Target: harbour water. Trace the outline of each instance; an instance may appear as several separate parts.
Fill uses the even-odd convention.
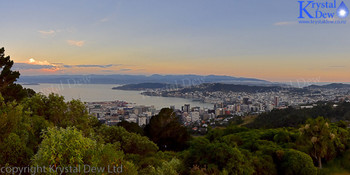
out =
[[[151,106],[153,105],[156,109],[160,109],[164,107],[169,107],[173,105],[178,109],[185,104],[189,104],[193,107],[197,106],[203,108],[213,108],[213,104],[200,102],[189,99],[170,97],[162,97],[148,96],[140,95],[141,91],[112,90],[112,88],[120,85],[106,84],[48,84],[44,83],[37,85],[23,85],[24,87],[32,89],[45,95],[47,95],[51,93],[55,93],[64,96],[65,100],[78,99],[84,102],[110,101],[120,100],[121,101],[125,101],[130,103],[134,103],[138,105],[144,105]]]

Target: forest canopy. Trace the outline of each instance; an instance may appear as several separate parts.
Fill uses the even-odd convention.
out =
[[[142,128],[132,124],[123,122],[118,126],[108,126],[100,123],[96,117],[89,115],[84,103],[79,100],[65,101],[64,97],[57,94],[44,95],[25,88],[15,82],[19,76],[19,72],[10,70],[14,63],[4,53],[4,48],[0,48],[0,167],[28,167],[32,166],[59,167],[77,167],[86,165],[108,169],[109,166],[122,167],[120,174],[165,174],[169,175],[184,174],[235,174],[254,175],[295,174],[305,175],[350,172],[350,132],[348,125],[350,110],[350,103],[338,104],[337,108],[330,104],[323,104],[311,109],[294,109],[276,110],[259,116],[251,123],[245,126],[234,124],[224,127],[210,128],[204,136],[192,136],[174,115],[174,110],[167,108],[162,109],[157,116],[153,116],[149,124]]]

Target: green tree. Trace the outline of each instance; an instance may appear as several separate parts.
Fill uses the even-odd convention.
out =
[[[329,121],[324,119],[323,117],[319,117],[315,119],[309,119],[307,120],[305,125],[304,125],[299,129],[301,132],[305,141],[308,148],[309,154],[318,162],[318,166],[321,170],[322,166],[322,158],[334,151],[335,150],[329,150],[330,146],[331,148],[334,143],[333,142],[335,138],[336,137],[334,133],[332,133],[329,123]]]
[[[6,138],[10,133],[18,131],[20,127],[20,123],[23,115],[22,106],[19,105],[15,102],[10,102],[6,103],[0,93],[0,142],[1,144],[2,140]]]
[[[168,108],[163,108],[159,113],[158,115],[152,117],[149,124],[145,126],[145,133],[153,142],[157,143],[157,144],[161,150],[172,150],[177,151],[182,150],[187,147],[187,142],[190,138],[190,136],[187,131],[185,127],[181,126],[181,125],[178,118],[175,114],[173,110]]]
[[[144,155],[152,153],[156,153],[158,149],[157,145],[151,141],[146,137],[138,134],[127,132],[123,127],[115,126],[111,126],[109,127],[105,126],[100,128],[98,132],[101,138],[103,139],[105,143],[110,143],[115,144],[113,143],[119,142],[121,145],[122,150],[126,153]]]
[[[21,74],[17,71],[12,71],[11,69],[14,63],[11,59],[10,61],[10,56],[5,56],[5,50],[4,48],[0,48],[0,72],[1,70],[0,77],[0,94],[2,94],[6,102],[7,101],[11,101],[15,100],[20,101],[25,97],[29,97],[35,94],[34,90],[28,89],[24,89],[21,85],[17,84],[15,84],[15,80],[16,82],[20,75]]]
[[[33,159],[33,165],[44,166],[59,166],[64,167],[80,165],[87,164],[92,164],[93,150],[96,149],[96,141],[84,137],[81,132],[74,128],[68,128],[66,129],[54,127],[55,128],[49,128],[47,132],[45,132],[43,136],[43,140],[40,145],[38,151]]]
[[[217,172],[217,170],[224,170],[231,174],[254,174],[254,167],[251,160],[236,147],[231,147],[226,144],[221,142],[217,142],[211,143],[205,138],[195,138],[190,144],[187,155],[185,155],[185,163],[187,167],[192,167],[197,165],[202,168],[206,168],[210,172]]]
[[[31,112],[31,116],[40,116],[51,122],[54,126],[63,127],[75,126],[77,129],[82,130],[85,135],[89,135],[92,130],[93,125],[96,125],[96,117],[90,116],[87,111],[85,105],[79,100],[72,100],[65,103],[64,97],[57,94],[52,93],[47,96],[41,94],[37,94],[30,98],[25,99],[22,103],[23,103],[25,109],[29,110]]]
[[[122,166],[122,174],[128,174],[132,175],[137,174],[137,169],[132,162],[125,161],[123,152],[119,148],[121,143],[109,144],[105,144],[107,145],[97,143],[96,141],[90,138],[84,137],[82,132],[73,127],[61,128],[53,127],[55,128],[49,128],[43,135],[43,140],[40,145],[38,152],[34,156],[32,160],[32,166],[44,166],[48,168],[51,166],[58,167],[75,167],[79,165],[82,167],[84,165],[89,165],[93,167],[101,167],[99,168],[110,166]],[[49,169],[46,171],[50,172]]]
[[[30,161],[30,157],[33,155],[33,151],[26,146],[26,142],[20,138],[17,134],[13,133],[10,133],[8,137],[4,139],[4,140],[0,145],[0,165],[4,166],[5,165],[7,164],[13,166],[25,166],[29,165]]]
[[[141,171],[142,174],[153,175],[177,175],[179,174],[179,170],[181,165],[181,161],[179,159],[175,158],[171,159],[173,160],[167,161],[163,161],[161,165],[162,166],[160,166],[156,168],[152,166],[150,166],[146,168]]]
[[[283,173],[283,174],[290,175],[316,175],[317,173],[317,168],[314,166],[313,161],[310,156],[305,153],[296,150],[290,149],[281,152],[283,153],[279,155],[283,156],[282,157],[281,161],[282,161],[281,165],[281,169]]]
[[[119,123],[118,122],[117,126],[120,126],[124,128],[129,132],[136,133],[142,135],[144,135],[144,131],[143,130],[137,123],[125,121],[123,121]]]

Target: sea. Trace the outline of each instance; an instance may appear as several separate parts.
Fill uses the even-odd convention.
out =
[[[121,86],[117,84],[55,84],[42,83],[33,85],[27,84],[22,84],[26,88],[30,88],[37,92],[46,95],[53,93],[58,94],[64,96],[65,100],[68,101],[74,99],[79,99],[83,102],[90,102],[113,101],[117,101],[115,100],[123,101],[137,105],[153,106],[158,110],[162,108],[173,106],[177,109],[181,109],[184,104],[190,104],[191,107],[199,107],[204,108],[211,109],[215,106],[210,103],[206,103],[198,101],[194,101],[190,99],[171,97],[167,97],[147,96],[141,95],[141,91],[114,90],[111,88]]]

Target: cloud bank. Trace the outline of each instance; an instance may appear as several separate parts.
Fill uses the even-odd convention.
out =
[[[101,73],[102,74],[107,72],[114,73],[118,73],[130,71],[134,70],[128,67],[131,67],[129,66],[127,67],[121,64],[109,64],[105,65],[93,64],[85,64],[73,65],[61,63],[50,63],[47,61],[38,61],[32,58],[25,62],[17,62],[14,64],[13,69],[21,72],[27,75],[33,75],[49,73],[56,74],[82,74],[86,73],[88,74],[92,72],[97,74]]]
[[[72,46],[82,47],[85,43],[85,41],[80,40],[82,41],[72,40],[67,40],[67,43]]]

